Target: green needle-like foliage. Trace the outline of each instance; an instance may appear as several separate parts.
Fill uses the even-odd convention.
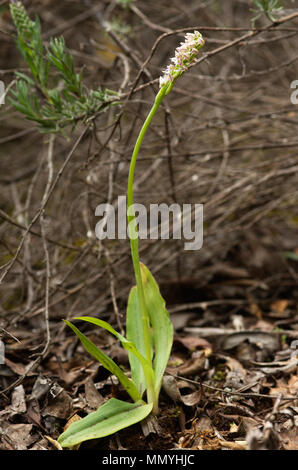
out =
[[[257,14],[251,20],[253,25],[254,25],[256,20],[260,18],[262,15],[266,15],[269,20],[273,22],[276,20],[276,14],[283,9],[283,5],[281,1],[279,0],[254,0],[254,5],[255,3],[256,8],[250,10],[255,13]]]
[[[40,131],[46,133],[65,133],[64,128],[71,125],[73,130],[80,120],[87,124],[101,112],[107,110],[109,106],[119,103],[118,93],[108,89],[88,90],[83,83],[81,73],[76,73],[73,58],[66,48],[64,37],[50,39],[49,44],[45,45],[42,38],[40,23],[37,17],[33,22],[29,17],[22,3],[18,2],[10,4],[11,15],[17,31],[17,45],[31,72],[31,77],[21,73],[16,73],[16,87],[11,92],[9,99],[13,106],[28,119],[37,123]]]

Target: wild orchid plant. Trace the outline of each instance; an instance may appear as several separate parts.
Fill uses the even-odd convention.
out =
[[[131,369],[131,379],[127,377],[114,361],[101,351],[69,321],[65,321],[79,338],[86,349],[93,356],[107,369],[117,377],[134,402],[130,403],[113,398],[109,400],[96,411],[76,422],[72,423],[58,439],[62,447],[72,447],[80,442],[109,435],[119,430],[141,421],[151,413],[158,414],[158,403],[162,380],[172,347],[173,339],[173,327],[157,284],[147,267],[139,261],[138,230],[134,209],[133,192],[135,167],[141,144],[152,119],[164,98],[172,89],[176,80],[195,63],[200,49],[205,43],[199,31],[193,33],[187,33],[185,40],[176,50],[175,56],[171,59],[172,63],[168,66],[160,80],[160,89],[156,96],[154,103],[141,129],[135,145],[130,164],[127,193],[127,215],[132,258],[136,284],[131,290],[128,301],[126,316],[126,338],[114,330],[108,323],[93,317],[77,317],[76,319],[88,322],[104,328],[116,337],[128,352]],[[143,398],[146,391],[146,402]]]
[[[96,411],[69,426],[57,440],[63,448],[70,448],[87,440],[104,437],[143,420],[151,413],[158,414],[159,396],[163,377],[171,351],[173,340],[173,328],[157,283],[146,266],[139,262],[138,229],[134,208],[133,196],[135,167],[141,144],[151,121],[163,100],[172,89],[177,79],[195,63],[204,41],[200,32],[186,33],[185,41],[177,48],[174,56],[160,79],[160,88],[153,105],[141,129],[135,145],[130,164],[127,192],[127,215],[132,258],[136,284],[130,291],[126,315],[126,337],[117,332],[109,323],[94,317],[76,317],[75,319],[87,322],[103,328],[116,337],[127,351],[131,368],[130,379],[117,364],[103,352],[70,321],[64,321],[79,338],[86,350],[112,374],[116,376],[130,397],[132,402],[111,398]],[[44,51],[39,21],[30,20],[21,2],[14,0],[9,7],[18,33],[17,44],[31,71],[33,78],[23,74],[17,74],[17,85],[13,95],[12,104],[29,119],[38,123],[42,132],[61,132],[66,125],[74,124],[81,119],[85,122],[89,116],[104,109],[118,98],[112,92],[99,90],[85,94],[81,75],[75,73],[72,56],[66,51],[63,38],[51,40],[48,48]],[[64,87],[49,89],[49,68],[52,64],[59,73]],[[37,89],[42,97],[42,105],[34,93]]]

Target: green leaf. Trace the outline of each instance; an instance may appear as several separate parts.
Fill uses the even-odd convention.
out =
[[[97,360],[108,370],[113,374],[116,375],[119,380],[128,393],[135,402],[140,401],[141,397],[135,385],[123,372],[116,363],[103,352],[98,348],[96,347],[94,343],[90,340],[74,326],[70,321],[64,320],[67,325],[71,328],[78,337],[87,351]]]
[[[155,374],[155,390],[157,395],[159,393],[165,369],[167,365],[171,350],[173,341],[173,327],[168,313],[165,307],[165,302],[160,293],[159,287],[154,278],[148,269],[144,264],[140,263],[145,299],[147,309],[153,331],[152,338],[153,338],[154,356],[153,366]]]
[[[110,324],[102,320],[92,317],[84,316],[82,317],[75,317],[74,319],[78,320],[82,320],[96,325],[105,329],[115,336],[121,343],[124,349],[125,349],[135,357],[139,365],[141,370],[147,375],[147,374],[151,376],[154,382],[154,373],[152,368],[144,356],[140,351],[139,347],[137,348],[133,341],[129,340],[112,328]],[[134,378],[133,376],[133,381],[136,385],[141,396],[142,394],[142,387],[139,387],[139,381],[135,382]]]
[[[285,259],[286,258],[294,261],[298,261],[298,254],[294,252],[286,251],[288,252],[284,252]]]
[[[140,313],[138,298],[137,293],[137,288],[136,286],[131,289],[129,296],[126,314],[126,333],[127,339],[133,342],[140,353],[145,357],[145,347],[142,321]],[[133,354],[129,353],[129,359],[132,375],[132,379],[136,386],[142,396],[146,388],[146,382],[145,377],[144,370],[141,364]],[[152,349],[151,358],[153,355],[153,347]]]
[[[132,404],[113,398],[112,398],[98,409],[81,420],[72,423],[66,431],[59,436],[58,441],[62,447],[72,447],[82,442],[87,440],[100,438],[114,433],[122,429],[132,425],[144,419],[152,411],[152,404],[145,404],[141,401]]]
[[[15,74],[17,78],[18,76],[18,78],[23,80],[33,87],[35,86],[35,84],[33,80],[31,78],[24,74],[20,72],[17,72],[16,70]]]
[[[154,353],[153,365],[155,376],[155,390],[158,395],[161,385],[162,379],[171,351],[173,340],[173,327],[166,309],[164,300],[161,295],[157,284],[149,270],[140,262],[146,306],[153,331],[152,336],[152,358]],[[141,319],[137,293],[137,287],[133,287],[130,292],[127,309],[126,324],[126,333],[127,339],[133,342],[140,353],[144,356],[145,354],[142,319]],[[142,396],[146,388],[144,371],[139,362],[133,355],[129,353],[129,358],[132,374],[132,379]]]

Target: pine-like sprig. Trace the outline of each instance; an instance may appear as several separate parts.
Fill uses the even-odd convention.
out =
[[[18,34],[19,35],[25,38],[31,38],[35,28],[35,24],[29,17],[21,1],[17,1],[10,4],[10,10],[12,18],[17,30]]]
[[[117,92],[106,89],[88,90],[83,83],[81,73],[76,73],[73,57],[67,50],[63,37],[50,39],[48,46],[43,43],[39,19],[31,20],[26,11],[21,1],[10,3],[10,10],[17,32],[16,44],[30,69],[32,77],[22,73],[16,73],[16,84],[15,89],[11,91],[8,98],[12,105],[28,119],[37,123],[40,131],[47,133],[60,133],[65,134],[64,128],[71,125],[73,129],[79,121],[89,124],[96,115],[106,110],[110,106],[117,103],[119,98]],[[50,69],[54,72],[50,78]]]

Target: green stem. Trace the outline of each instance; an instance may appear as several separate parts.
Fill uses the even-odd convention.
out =
[[[127,193],[127,216],[132,259],[137,288],[138,300],[140,308],[140,312],[142,319],[143,334],[145,350],[145,356],[150,365],[152,365],[150,331],[150,323],[145,301],[145,297],[139,260],[138,230],[133,203],[133,192],[135,167],[140,147],[149,125],[158,108],[166,94],[166,87],[162,87],[156,96],[155,101],[142,127],[136,142],[130,164]],[[158,413],[158,397],[155,392],[152,377],[146,377],[147,387],[147,401],[153,403],[153,413]]]

